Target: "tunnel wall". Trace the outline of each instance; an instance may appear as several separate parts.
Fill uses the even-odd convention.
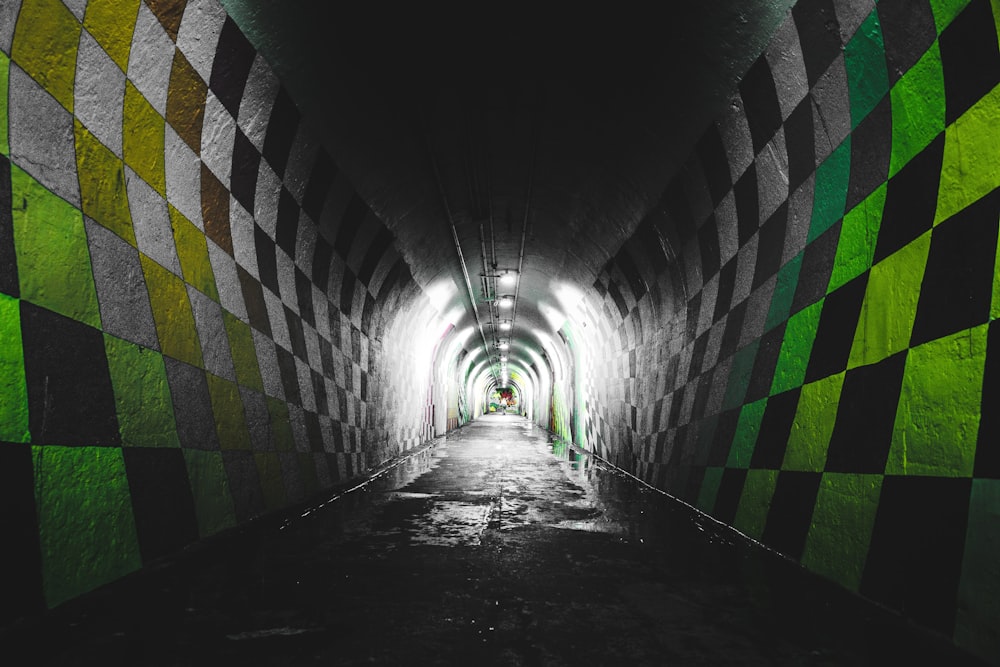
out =
[[[1000,209],[1000,59],[997,32],[1000,4],[986,0],[846,2],[801,0],[743,79],[727,113],[712,124],[635,235],[607,264],[579,316],[589,322],[587,372],[586,440],[594,450],[808,568],[897,611],[991,661],[1000,657],[1000,568],[1000,452],[997,403],[1000,393],[1000,285],[997,250]]]
[[[0,4],[0,397],[0,570],[5,572],[0,622],[49,608],[210,535],[303,500],[420,442],[432,428],[423,399],[431,382],[428,363],[417,363],[413,327],[401,327],[391,318],[429,308],[390,234],[355,192],[306,125],[284,87],[214,0],[3,0]],[[397,401],[400,410],[374,410]]]

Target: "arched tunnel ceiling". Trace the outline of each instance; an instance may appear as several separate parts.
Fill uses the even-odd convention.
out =
[[[653,205],[706,126],[722,112],[743,73],[757,57],[791,4],[791,0],[689,3],[647,14],[574,9],[572,14],[502,7],[461,16],[422,7],[408,11],[314,0],[222,0],[228,12],[269,61],[356,189],[397,237],[397,244],[417,280],[443,313],[457,313],[457,329],[476,324],[455,240],[459,240],[475,298],[481,300],[480,275],[495,261],[500,271],[519,267],[523,240],[523,260],[511,354],[530,364],[518,347],[542,348],[533,331],[554,331],[551,313],[559,286],[573,285],[581,296]],[[479,303],[479,318],[488,325],[488,306]]]

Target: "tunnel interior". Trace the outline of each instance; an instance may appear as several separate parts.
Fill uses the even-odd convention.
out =
[[[18,574],[0,605],[4,623],[57,606],[208,538],[298,505],[496,409],[503,389],[512,411],[821,575],[990,660],[999,656],[1000,428],[994,407],[1000,391],[998,229],[1000,218],[1000,4],[987,0],[768,0],[688,6],[671,14],[493,12],[489,17],[265,0],[1,0],[0,13],[0,498],[9,547],[0,551],[4,571]]]

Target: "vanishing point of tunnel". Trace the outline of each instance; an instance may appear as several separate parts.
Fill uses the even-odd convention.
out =
[[[0,0],[0,660],[32,654],[31,664],[678,664],[836,665],[918,663],[1000,665],[1000,187],[1000,3],[995,0],[725,0],[643,8],[397,7],[295,0]]]

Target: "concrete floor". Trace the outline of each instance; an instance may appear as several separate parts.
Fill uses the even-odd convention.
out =
[[[366,485],[292,519],[267,520],[57,610],[39,621],[24,622],[0,635],[7,657],[23,642],[33,664],[68,665],[782,665],[978,664],[935,637],[916,631],[897,618],[807,574],[671,499],[579,454],[555,452],[546,433],[519,417],[492,415],[451,433]]]

